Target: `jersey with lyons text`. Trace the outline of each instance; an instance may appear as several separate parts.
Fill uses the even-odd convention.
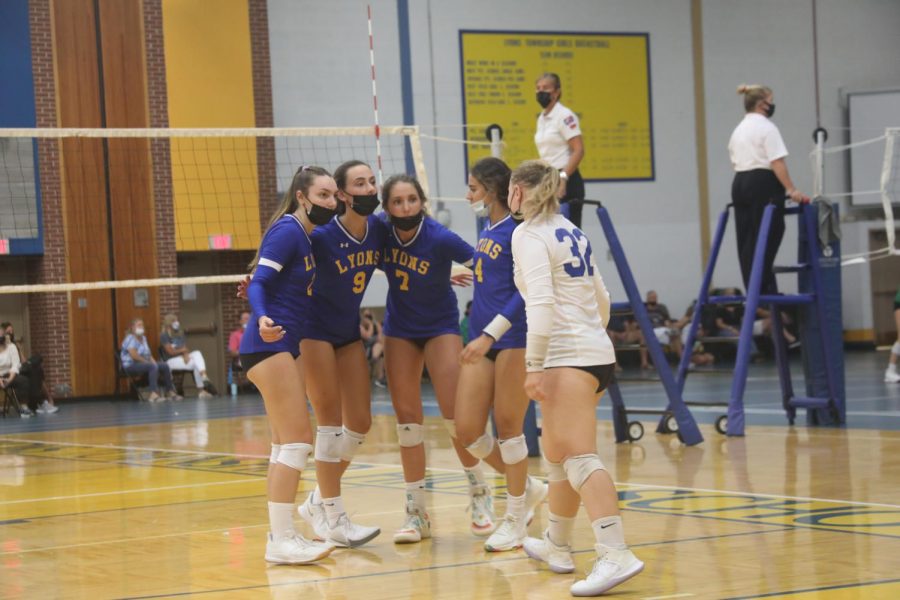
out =
[[[301,335],[302,339],[317,339],[339,345],[343,345],[360,339],[360,325],[359,311],[362,300],[375,269],[380,267],[388,229],[383,220],[375,215],[369,215],[367,222],[367,227],[362,239],[357,239],[348,231],[337,216],[328,224],[316,228],[311,235],[312,245],[317,267],[316,278],[313,288],[312,307],[305,319]]]
[[[492,345],[492,349],[524,348],[526,339],[525,303],[514,283],[511,241],[513,232],[519,224],[508,215],[493,225],[488,225],[481,233],[475,249],[473,270],[474,292],[472,309],[470,315],[470,340],[478,337],[486,326],[499,314],[512,323],[510,329],[497,341]]]
[[[262,352],[298,352],[302,319],[309,310],[313,284],[316,274],[316,265],[313,255],[311,241],[298,218],[293,215],[286,215],[274,223],[266,233],[260,247],[258,263],[247,291],[252,313],[247,329],[241,341],[240,352],[244,354]],[[263,314],[285,329],[285,336],[279,341],[270,343],[262,340],[259,333],[258,320]]]
[[[468,266],[472,263],[473,248],[456,234],[427,215],[411,240],[406,243],[401,242],[394,227],[388,234],[383,260],[389,286],[384,326],[385,335],[402,338],[427,338],[449,333],[459,333],[459,315],[456,296],[451,288],[450,279],[451,266],[454,261]]]

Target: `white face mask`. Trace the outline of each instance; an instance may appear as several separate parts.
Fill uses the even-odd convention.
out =
[[[246,329],[248,325],[247,323],[242,323],[244,324],[241,324],[242,329]]]
[[[172,323],[172,329],[176,331],[178,331],[180,328],[180,322],[176,321]]]
[[[134,332],[136,336],[143,336],[145,332],[144,328],[140,327],[136,328],[135,328]]]
[[[478,200],[478,201],[470,203],[470,207],[473,211],[477,217],[487,217],[490,212],[490,202],[486,204],[483,200]]]

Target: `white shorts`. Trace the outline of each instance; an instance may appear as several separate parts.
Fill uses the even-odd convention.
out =
[[[657,327],[653,330],[657,340],[661,344],[670,344],[670,329],[667,327]]]
[[[764,320],[760,319],[754,321],[753,325],[752,334],[755,337],[764,335]]]

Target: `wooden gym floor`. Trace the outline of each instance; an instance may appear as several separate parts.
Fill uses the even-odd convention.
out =
[[[390,536],[402,517],[403,485],[391,414],[379,414],[367,441],[345,479],[345,501],[356,522],[382,526],[382,535],[361,549],[337,551],[315,567],[266,566],[263,557],[266,530],[265,483],[269,436],[258,396],[164,405],[96,401],[65,405],[56,416],[0,421],[0,598],[144,598],[196,596],[202,598],[566,598],[573,576],[553,575],[520,552],[488,554],[468,531],[467,486],[439,419],[428,417],[430,511],[436,537],[419,545],[394,546]],[[672,436],[654,434],[652,419],[644,422],[647,434],[637,443],[615,445],[606,409],[597,433],[600,453],[618,484],[628,542],[647,565],[644,573],[613,591],[616,598],[900,598],[900,387],[879,383],[886,354],[848,355],[848,398],[851,429],[818,429],[786,426],[777,411],[777,386],[772,365],[753,366],[746,438],[724,438],[711,429],[714,411],[696,411],[706,442],[685,448]],[[573,540],[579,574],[589,567],[592,556],[592,532],[582,511]],[[623,385],[626,402],[644,406],[658,405],[663,394],[654,381]],[[729,381],[726,376],[691,377],[687,395],[715,397]],[[546,524],[545,504],[529,530],[536,536]],[[376,412],[385,413],[386,395],[379,390],[374,397]],[[495,477],[498,512],[502,513],[503,480]],[[302,493],[314,487],[313,471],[304,474]],[[531,459],[531,473],[540,474],[539,459]],[[433,398],[425,399],[433,416]]]

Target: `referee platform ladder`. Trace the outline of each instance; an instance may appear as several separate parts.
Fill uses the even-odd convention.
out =
[[[665,409],[627,409],[615,377],[608,388],[612,406],[616,442],[635,441],[643,436],[643,427],[639,421],[628,422],[630,414],[642,414],[661,415],[656,431],[660,433],[677,433],[679,439],[687,445],[696,445],[704,440],[694,418],[682,397],[661,345],[654,334],[648,314],[608,212],[599,201],[584,200],[585,204],[594,205],[610,250],[629,302],[613,303],[612,310],[632,310],[644,337],[647,348],[665,391],[668,401]]]
[[[716,429],[730,436],[743,436],[745,431],[744,397],[753,342],[753,327],[757,310],[761,306],[771,307],[772,328],[771,332],[782,397],[782,401],[789,423],[793,426],[798,408],[827,411],[832,421],[840,422],[837,370],[839,366],[836,348],[829,336],[822,272],[817,245],[817,211],[814,205],[805,204],[784,208],[784,214],[798,216],[800,262],[794,265],[772,267],[775,274],[794,273],[799,275],[799,294],[761,294],[766,247],[776,206],[771,203],[765,208],[755,248],[750,279],[746,296],[710,296],[709,291],[732,205],[730,203],[720,215],[708,263],[706,267],[677,375],[677,390],[683,391],[703,308],[710,305],[745,304],[745,311],[742,319],[730,398],[727,403],[692,403],[690,405],[727,406],[727,415],[718,419]],[[804,351],[811,350],[810,345],[817,344],[814,353],[824,361],[826,385],[818,387],[821,396],[799,396],[794,393],[782,320],[777,307],[794,304],[803,308],[813,307],[815,323],[804,332],[811,334],[803,339]],[[807,381],[807,390],[817,389]]]

